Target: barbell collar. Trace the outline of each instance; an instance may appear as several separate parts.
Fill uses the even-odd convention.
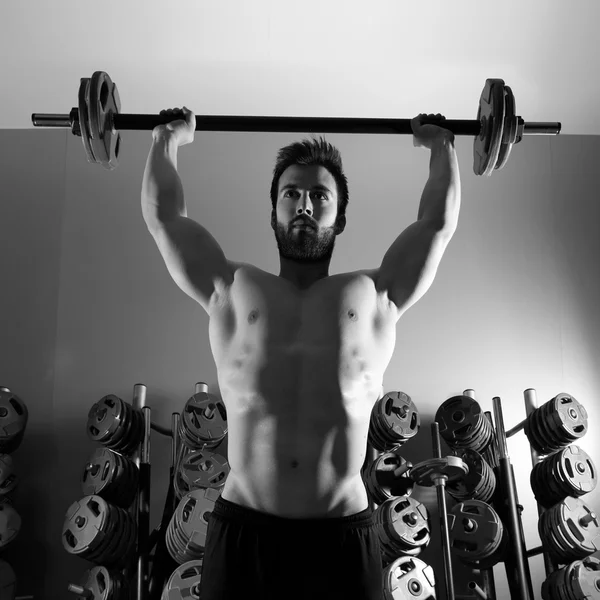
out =
[[[251,116],[218,116],[196,115],[196,131],[259,132],[309,132],[363,134],[403,134],[412,135],[411,119],[359,118],[295,117]],[[132,114],[120,114],[113,115],[113,126],[117,131],[130,130],[152,130],[156,127],[182,118],[181,116],[169,117],[158,115]],[[431,120],[423,119],[422,124],[435,124],[461,136],[480,136],[483,124],[477,120]],[[73,128],[74,119],[79,119],[79,109],[73,108],[70,114],[32,114],[32,122],[35,127]],[[519,116],[519,121],[523,127],[523,135],[559,135],[563,126],[560,122],[524,122]]]

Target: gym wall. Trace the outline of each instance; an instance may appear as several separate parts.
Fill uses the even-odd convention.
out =
[[[211,393],[220,394],[208,339],[206,313],[174,285],[143,220],[140,205],[141,181],[152,137],[149,132],[126,131],[119,168],[111,173],[86,161],[81,141],[66,130],[12,130],[0,132],[1,227],[0,272],[2,276],[0,382],[26,401],[30,416],[24,441],[13,457],[21,482],[12,499],[23,519],[22,531],[6,557],[18,573],[18,595],[33,594],[36,600],[68,599],[67,583],[78,581],[89,564],[65,553],[60,542],[67,506],[81,497],[81,473],[95,446],[85,433],[88,409],[104,395],[112,393],[130,402],[134,384],[146,384],[152,420],[168,428],[172,411],[180,411],[199,380],[207,382]],[[492,396],[501,396],[507,430],[525,418],[523,390],[535,387],[540,405],[562,391],[573,395],[588,410],[590,431],[578,443],[599,466],[600,382],[600,302],[597,169],[600,161],[600,137],[564,136],[526,139],[515,148],[508,165],[488,179],[472,175],[472,138],[456,138],[462,184],[462,206],[458,229],[447,250],[432,288],[398,323],[396,349],[384,380],[385,391],[402,390],[410,395],[421,413],[422,432],[402,448],[404,457],[414,462],[431,457],[429,425],[437,408],[445,399],[472,387],[483,410],[492,410]],[[288,134],[197,133],[194,145],[179,149],[179,170],[184,185],[188,214],[211,231],[230,259],[248,262],[278,274],[277,246],[270,225],[269,189],[277,149],[304,136]],[[337,240],[330,273],[377,267],[396,236],[416,218],[420,197],[428,175],[429,151],[413,148],[410,136],[326,135],[341,151],[350,187],[347,229]],[[515,470],[528,548],[538,547],[537,512],[529,485],[531,466],[528,443],[522,432],[509,439],[509,451]],[[170,440],[152,432],[151,528],[159,522],[168,484]],[[413,494],[428,506],[432,520],[432,543],[419,558],[432,565],[439,579],[443,576],[434,489],[419,489]],[[537,600],[544,575],[541,556],[530,561]],[[495,568],[498,598],[508,598],[503,564]],[[467,570],[455,561],[457,593],[464,592]],[[600,489],[584,497],[588,505],[599,508]]]

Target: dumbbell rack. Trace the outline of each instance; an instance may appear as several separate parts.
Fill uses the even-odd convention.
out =
[[[507,439],[524,429],[531,414],[538,408],[535,390],[530,388],[524,391],[526,419],[508,431],[505,430],[501,400],[498,396],[493,398],[493,417],[491,412],[484,413],[492,427],[492,440],[489,447],[483,454],[488,456],[506,501],[505,508],[495,506],[509,535],[509,543],[504,555],[511,600],[533,600],[534,596],[528,559],[543,554],[546,577],[558,569],[558,565],[543,545],[529,550],[526,547],[521,515],[523,508],[518,502],[514,471],[509,459]],[[446,505],[443,486],[439,486],[437,491],[444,566],[444,583],[447,600],[455,600],[450,542],[448,532]],[[496,592],[492,567],[480,570],[483,589],[474,581],[469,582],[468,586],[479,599],[496,600]],[[438,425],[435,421],[432,425],[432,440],[434,459],[442,458]],[[529,443],[533,468],[544,459]],[[379,453],[370,445],[368,454],[370,461],[374,461]],[[475,399],[475,392],[471,389],[463,391],[463,395]],[[545,508],[536,501],[539,518],[545,512]],[[371,506],[374,510],[376,505],[371,501]],[[439,587],[436,582],[437,593],[439,594]]]

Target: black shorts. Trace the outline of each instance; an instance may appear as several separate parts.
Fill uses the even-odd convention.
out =
[[[209,518],[200,589],[200,600],[236,600],[249,599],[274,600],[383,600],[382,562],[378,535],[375,528],[371,507],[352,516],[337,518],[299,519],[285,518],[246,508],[219,497]]]

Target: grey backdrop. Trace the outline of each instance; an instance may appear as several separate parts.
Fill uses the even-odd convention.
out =
[[[219,393],[203,310],[174,285],[141,216],[140,185],[151,140],[150,132],[126,132],[119,169],[111,172],[87,163],[80,139],[65,131],[1,131],[0,271],[3,285],[0,314],[4,342],[0,349],[0,383],[24,399],[31,417],[23,444],[13,456],[22,483],[12,498],[24,521],[19,539],[3,555],[18,572],[20,594],[35,594],[36,600],[68,599],[67,582],[78,581],[90,564],[67,554],[61,546],[61,529],[67,506],[81,497],[80,478],[86,459],[96,447],[84,432],[89,408],[105,394],[113,393],[130,402],[134,384],[145,383],[154,421],[168,427],[171,413],[182,409],[198,381],[206,381],[212,393]],[[493,395],[502,398],[507,429],[524,418],[523,390],[535,387],[540,405],[561,391],[573,394],[588,409],[591,431],[579,444],[600,464],[598,391],[600,387],[599,269],[598,137],[527,138],[515,148],[507,168],[487,179],[472,175],[472,138],[459,138],[456,143],[462,177],[462,206],[458,229],[448,248],[432,288],[397,324],[397,347],[385,377],[385,392],[403,390],[415,400],[423,420],[420,434],[405,446],[405,457],[416,462],[431,456],[429,425],[438,406],[447,398],[473,387],[484,410],[491,410]],[[190,218],[198,220],[213,233],[227,255],[278,274],[277,248],[270,225],[269,185],[277,149],[303,135],[269,134],[197,133],[195,144],[179,150],[179,164]],[[341,151],[350,186],[347,230],[338,238],[330,273],[376,267],[397,235],[416,218],[419,200],[428,175],[429,151],[413,148],[410,136],[326,135]],[[509,449],[516,473],[528,547],[539,546],[536,508],[529,486],[530,456],[523,433],[510,439]],[[152,469],[151,526],[155,527],[162,512],[168,482],[169,440],[153,432],[151,450]],[[414,494],[430,508],[434,526],[432,545],[421,556],[442,577],[434,493],[422,489]],[[530,560],[537,600],[544,575],[540,557]],[[496,569],[499,598],[506,597],[503,566]],[[464,591],[468,571],[457,565],[457,591]],[[597,489],[584,500],[597,509],[600,495]]]

